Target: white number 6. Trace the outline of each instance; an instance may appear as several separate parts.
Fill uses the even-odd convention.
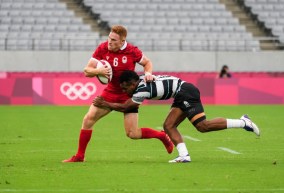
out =
[[[113,62],[113,66],[118,66],[118,58],[114,58]]]

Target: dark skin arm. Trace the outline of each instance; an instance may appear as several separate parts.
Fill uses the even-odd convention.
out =
[[[111,103],[104,100],[103,97],[99,96],[97,96],[93,101],[93,105],[102,108],[109,108],[109,109],[121,112],[125,112],[131,109],[136,108],[141,104],[135,103],[131,100],[133,99],[128,99],[125,103],[121,104],[122,103]]]

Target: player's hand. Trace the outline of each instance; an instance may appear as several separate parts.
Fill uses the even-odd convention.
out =
[[[97,98],[96,96],[94,100],[93,98],[93,102],[92,102],[94,106],[101,107],[103,107],[104,101],[103,97],[101,96],[97,96]]]
[[[144,81],[147,82],[151,82],[155,80],[155,76],[148,72],[146,72],[144,77]]]
[[[108,78],[110,77],[111,73],[111,68],[109,68],[106,66],[103,67],[98,69],[99,70],[98,74],[102,75]]]

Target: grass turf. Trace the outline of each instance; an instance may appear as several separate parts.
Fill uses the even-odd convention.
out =
[[[284,169],[283,165],[284,157],[283,122],[284,105],[268,105],[260,106],[255,105],[251,106],[204,106],[208,119],[219,116],[230,118],[238,118],[244,113],[248,113],[261,129],[261,137],[257,138],[253,133],[238,129],[229,129],[224,131],[207,133],[203,134],[196,131],[191,124],[186,121],[181,124],[179,129],[183,135],[200,141],[195,141],[185,138],[193,162],[185,164],[170,164],[166,162],[177,155],[176,149],[171,156],[167,154],[161,142],[155,139],[143,140],[130,140],[125,135],[123,127],[123,117],[121,113],[114,112],[97,123],[86,153],[86,163],[61,163],[61,161],[73,155],[77,151],[78,136],[82,119],[89,107],[83,106],[0,106],[0,192],[107,192],[140,192],[155,193],[164,192],[168,193],[191,192],[227,192],[238,193],[247,192],[251,193],[258,192],[284,192]],[[156,106],[141,106],[140,113],[140,126],[160,129],[169,109],[168,105]],[[218,147],[228,148],[241,154],[235,154],[222,150]]]

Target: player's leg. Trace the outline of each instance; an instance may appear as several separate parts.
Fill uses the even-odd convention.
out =
[[[259,130],[257,126],[251,121],[247,115],[242,116],[240,119],[235,119],[215,118],[210,120],[206,120],[206,116],[205,115],[203,106],[200,99],[200,93],[198,88],[193,85],[189,83],[186,83],[181,86],[181,90],[178,95],[180,99],[178,99],[183,101],[183,105],[178,104],[181,109],[187,114],[188,118],[196,128],[198,131],[203,132],[217,131],[229,128],[243,128],[248,131],[251,131],[259,135]]]
[[[79,136],[79,140],[77,153],[69,159],[65,160],[62,161],[65,162],[80,162],[84,161],[85,156],[85,152],[88,144],[91,138],[94,124],[101,118],[106,115],[110,112],[110,110],[96,107],[96,106],[91,105],[88,111],[84,117],[83,120],[82,125]]]
[[[164,128],[167,133],[175,145],[178,151],[179,155],[178,157],[174,159],[169,161],[171,163],[184,163],[192,161],[191,160],[188,151],[181,135],[177,128],[180,123],[186,118],[186,116],[182,110],[180,108],[172,107],[163,125]]]
[[[197,123],[196,124],[196,120],[206,114],[202,113],[196,115],[190,120],[199,132],[208,132],[222,130],[229,128],[240,128],[253,132],[257,135],[261,134],[257,126],[251,121],[247,115],[242,116],[240,119],[228,119],[220,117],[209,120],[207,120],[205,119]]]
[[[191,123],[194,125],[197,130],[203,133],[206,132],[221,130],[226,129],[227,127],[226,123],[226,119],[224,118],[215,118],[210,120],[206,120],[205,113],[203,112],[196,115],[190,119]],[[201,119],[203,120],[200,120]]]
[[[173,107],[170,111],[164,122],[163,127],[164,128],[166,132],[169,136],[174,144],[175,145],[180,144],[178,143],[183,143],[183,139],[177,128],[180,123],[186,118],[186,116],[182,111],[181,109]]]
[[[138,125],[138,113],[131,112],[129,113],[125,113],[124,116],[124,121],[125,131],[127,136],[132,139],[145,139],[156,138],[162,141],[168,153],[172,153],[173,149],[173,145],[167,134],[163,131],[158,131],[151,128],[139,128]]]
[[[140,139],[142,137],[142,133],[140,129],[138,129],[138,113],[124,113],[124,126],[127,137],[131,138],[132,139]]]

